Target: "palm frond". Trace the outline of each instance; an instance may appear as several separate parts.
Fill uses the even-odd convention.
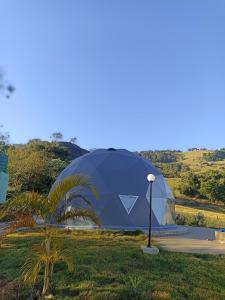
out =
[[[46,199],[42,196],[35,192],[24,192],[9,201],[6,202],[3,206],[2,212],[2,216],[12,216],[16,214],[22,214],[26,215],[27,213],[31,213],[36,215],[41,216],[44,214],[45,206]]]
[[[32,216],[33,215],[28,215],[21,218],[16,221],[10,223],[9,226],[5,227],[3,233],[3,235],[7,235],[14,232],[19,228],[27,227],[30,228],[36,228],[37,226],[37,225],[34,220]]]
[[[72,256],[69,250],[64,250],[62,242],[57,238],[50,238],[44,240],[41,244],[37,244],[32,246],[30,255],[22,267],[21,272],[21,278],[25,284],[30,285],[34,284],[40,271],[42,266],[51,266],[52,270],[54,265],[58,261],[64,261],[67,265],[69,272],[73,272],[74,268]],[[50,243],[50,248],[46,247],[46,242]]]
[[[58,222],[62,222],[69,219],[81,219],[79,218],[86,220],[90,220],[95,224],[99,226],[100,226],[100,221],[97,216],[92,210],[84,208],[73,208],[69,211],[67,211],[63,214],[57,219]]]
[[[38,245],[33,245],[32,248],[32,253],[35,253],[36,257],[43,263],[47,263],[45,262],[50,261],[50,258],[51,254],[46,252],[45,241],[39,245],[37,244]]]
[[[63,249],[63,245],[61,241],[58,239],[53,239],[52,242],[51,258],[50,259],[52,264],[53,264],[58,261],[64,261],[67,265],[69,272],[72,272],[74,269],[73,261],[71,253],[69,250],[70,249]]]
[[[66,263],[67,265],[68,270],[69,272],[73,272],[74,270],[74,266],[73,262],[72,255],[71,256],[68,252],[64,251],[61,254],[60,259]]]
[[[60,200],[61,201],[66,198],[65,197],[68,192],[75,188],[80,187],[88,189],[97,199],[98,197],[98,193],[96,189],[91,182],[90,178],[86,176],[80,175],[72,175],[74,176],[69,176],[67,177],[63,180],[58,183],[50,192],[48,196],[49,209],[51,213],[52,212],[56,211],[57,208]]]
[[[42,263],[42,261],[38,259],[40,258],[33,253],[32,251],[32,254],[25,262],[21,269],[21,278],[25,284],[30,285],[34,284],[36,282],[37,278],[38,275],[41,269]]]

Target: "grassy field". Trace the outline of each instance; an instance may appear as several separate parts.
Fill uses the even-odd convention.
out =
[[[210,162],[209,162],[205,160],[203,155],[209,153],[209,151],[205,151],[200,150],[196,151],[192,151],[182,152],[180,156],[180,161],[184,164],[188,166],[193,172],[202,172],[210,170],[214,170],[225,169],[225,160]]]
[[[75,266],[75,270],[71,274],[67,272],[64,263],[56,264],[54,278],[54,293],[57,299],[85,299],[89,300],[94,299],[102,300],[119,299],[123,300],[130,299],[159,299],[163,300],[170,299],[188,299],[192,300],[197,299],[225,299],[225,260],[224,256],[218,256],[190,254],[166,252],[161,250],[159,256],[144,255],[140,249],[140,245],[146,243],[145,236],[141,235],[135,236],[130,236],[119,233],[106,232],[102,231],[76,231],[68,235],[62,232],[58,235],[63,238],[65,245],[70,248]],[[14,244],[14,247],[0,249],[0,278],[11,282],[19,276],[21,266],[24,262],[31,245],[40,240],[40,237],[34,234],[30,234],[20,233],[9,237],[6,242]],[[22,294],[25,294],[26,289],[22,288],[23,293],[19,296],[22,300]],[[42,278],[40,276],[38,286]]]

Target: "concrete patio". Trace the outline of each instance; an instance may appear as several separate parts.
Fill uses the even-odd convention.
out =
[[[176,252],[196,253],[217,255],[220,254],[225,254],[225,244],[220,243],[215,240],[215,234],[214,236],[215,229],[205,228],[201,227],[197,227],[179,226],[179,228],[184,229],[184,233],[182,235],[178,230],[178,234],[175,233],[170,235],[158,237],[153,237],[157,245],[163,249]]]

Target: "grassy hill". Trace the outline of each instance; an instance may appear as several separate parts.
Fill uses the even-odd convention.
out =
[[[196,151],[182,152],[182,154],[178,154],[179,160],[180,161],[185,165],[189,167],[191,171],[196,172],[204,172],[210,170],[225,170],[225,159],[217,161],[206,161],[205,158],[206,155],[212,153],[212,151],[206,150],[194,150]]]
[[[184,184],[186,179],[185,176],[189,173],[193,174],[200,177],[210,174],[210,172],[218,172],[225,175],[225,159],[219,156],[217,159],[217,154],[218,150],[213,151],[207,150],[194,150],[192,151],[183,152],[179,151],[150,151],[140,152],[142,156],[143,156],[151,160],[156,167],[160,170],[167,179],[167,181],[173,192],[176,197],[181,197],[183,196],[180,191],[180,187]],[[171,158],[167,161],[164,162],[161,156],[165,153],[167,154],[168,152],[173,154],[173,159]],[[160,157],[155,158],[155,152],[161,153]],[[220,152],[223,152],[225,156],[225,150]]]

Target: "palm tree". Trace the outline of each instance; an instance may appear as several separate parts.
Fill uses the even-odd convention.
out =
[[[34,192],[25,192],[5,204],[1,216],[13,216],[15,220],[9,224],[2,234],[2,237],[13,232],[19,228],[28,227],[40,231],[43,236],[43,242],[39,245],[34,245],[31,250],[31,254],[27,259],[22,268],[22,280],[29,285],[32,285],[36,282],[38,274],[43,266],[44,268],[44,280],[42,292],[42,295],[46,295],[49,290],[50,281],[52,277],[54,264],[59,260],[66,262],[69,271],[73,271],[73,264],[69,249],[65,250],[55,228],[51,225],[52,221],[59,223],[71,218],[74,219],[79,218],[91,220],[95,225],[100,225],[99,221],[95,213],[89,208],[72,208],[68,211],[68,207],[72,201],[81,200],[89,206],[91,206],[91,204],[82,194],[77,192],[77,188],[79,187],[87,189],[98,199],[98,193],[88,177],[79,175],[74,176],[70,176],[56,184],[46,197]],[[40,220],[42,221],[40,226]]]

